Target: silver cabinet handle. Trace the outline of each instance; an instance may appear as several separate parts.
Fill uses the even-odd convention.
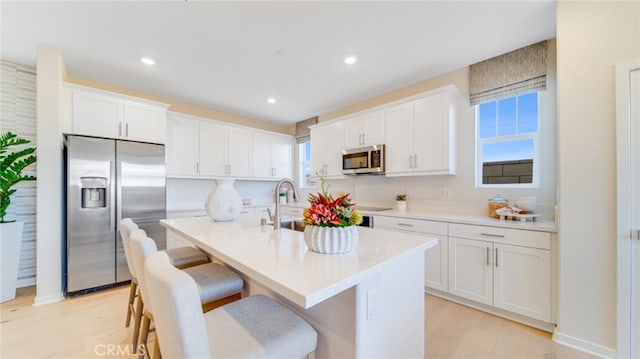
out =
[[[414,168],[415,168],[419,167],[417,165],[417,154],[414,154]]]
[[[196,162],[196,174],[199,174],[199,162]]]
[[[505,236],[506,235],[502,235],[487,233],[480,233],[481,236],[493,237],[500,238],[504,238]]]
[[[119,122],[118,125],[118,136],[121,137],[122,135],[122,122]]]
[[[495,248],[495,267],[498,268],[498,248]]]
[[[412,224],[402,223],[397,223],[398,226],[409,227],[413,227],[413,225]]]
[[[125,125],[125,137],[128,137],[129,136],[128,131],[129,126],[127,122]]]
[[[490,248],[488,247],[486,247],[486,262],[487,266],[490,266]]]
[[[411,154],[409,157],[409,162],[410,168],[413,168],[413,164],[412,160],[413,156]]]

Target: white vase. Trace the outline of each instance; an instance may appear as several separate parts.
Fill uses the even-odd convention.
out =
[[[23,228],[24,222],[13,222],[9,223],[4,223],[0,224],[0,269],[1,273],[0,280],[1,280],[0,287],[0,302],[4,302],[15,298],[16,287],[21,245],[23,233]]]
[[[327,254],[336,254],[347,253],[353,250],[358,245],[359,237],[357,226],[339,227],[323,227],[310,225],[306,225],[304,232],[304,240],[310,250],[318,253]]]
[[[397,201],[396,203],[397,211],[402,212],[406,212],[407,208],[407,201]]]
[[[234,221],[239,215],[242,208],[242,200],[240,195],[233,187],[234,179],[218,179],[216,182],[216,187],[209,195],[205,203],[205,209],[208,215],[215,221]]]

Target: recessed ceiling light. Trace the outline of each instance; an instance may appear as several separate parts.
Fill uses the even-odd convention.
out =
[[[147,65],[151,66],[155,64],[155,61],[151,58],[148,57],[144,57],[139,60],[146,65]]]
[[[274,98],[269,98],[268,97],[267,102],[271,104],[275,104],[276,103],[276,99]]]
[[[354,56],[349,56],[344,59],[344,62],[349,65],[354,64],[357,60],[358,59]]]

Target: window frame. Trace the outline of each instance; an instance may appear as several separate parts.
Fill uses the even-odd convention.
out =
[[[510,98],[526,95],[526,93],[494,100],[475,105],[475,150],[476,154],[475,159],[475,187],[489,189],[493,188],[506,189],[513,188],[517,189],[530,188],[540,188],[540,163],[541,159],[539,142],[540,143],[541,122],[540,115],[541,106],[540,101],[541,100],[540,91],[535,91],[537,98],[537,131],[520,134],[497,136],[486,138],[480,138],[480,106],[485,103],[496,102]],[[526,183],[483,184],[483,145],[493,143],[498,143],[526,139],[532,139],[533,145],[532,183]],[[518,124],[518,111],[519,101],[516,100],[516,124]],[[498,119],[499,110],[497,110],[497,117]]]
[[[316,184],[315,179],[313,173],[305,180],[304,170],[306,162],[307,163],[311,164],[311,141],[310,140],[300,143],[296,143],[296,165],[297,163],[296,179],[298,184],[298,188],[316,188]],[[303,154],[304,146],[307,142],[309,145],[308,152],[309,150],[309,161],[305,161]]]

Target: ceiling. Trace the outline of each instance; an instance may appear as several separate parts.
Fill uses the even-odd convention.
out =
[[[538,41],[555,37],[555,1],[465,2],[444,1],[412,2],[293,2],[192,2],[176,1],[134,2],[37,2],[1,1],[1,56],[4,60],[35,66],[38,43],[51,44],[61,49],[69,72],[74,76],[279,124],[288,124],[317,115],[322,115],[368,98],[427,79]],[[155,66],[144,66],[139,59],[145,55],[157,61]],[[346,55],[355,55],[359,61],[352,65],[344,64]],[[274,105],[266,101],[271,97],[278,99]]]

